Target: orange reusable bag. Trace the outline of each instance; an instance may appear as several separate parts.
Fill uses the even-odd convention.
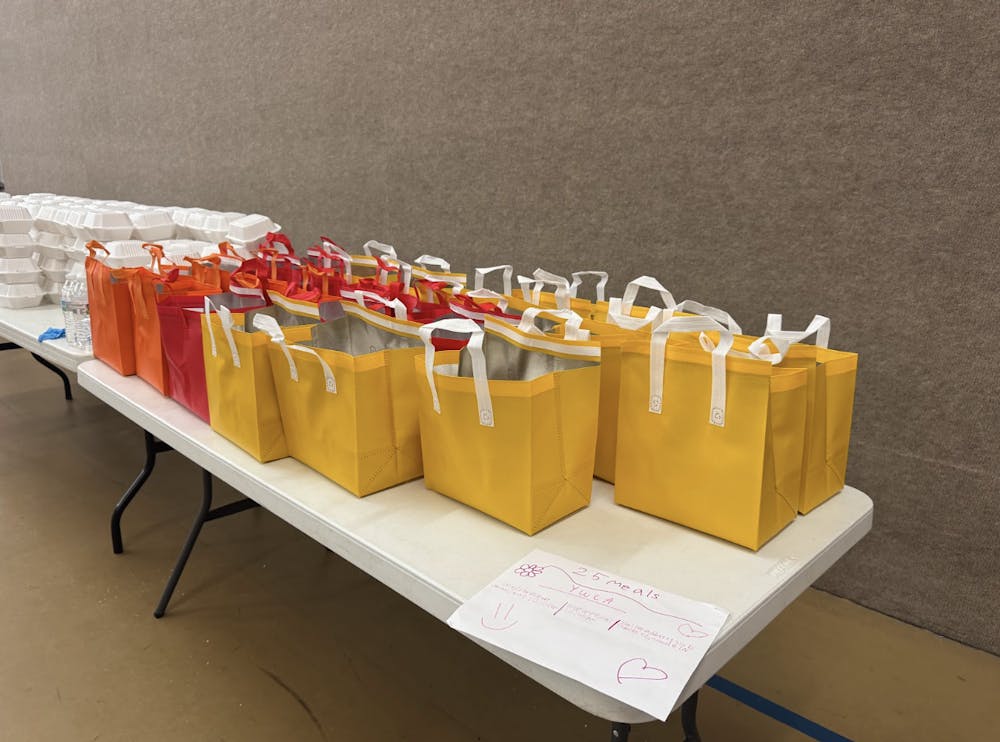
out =
[[[233,250],[228,242],[218,242],[218,250],[216,254],[199,257],[188,256],[183,259],[190,264],[189,271],[191,276],[200,282],[219,287],[224,291],[229,291],[230,275],[240,268],[244,261]]]
[[[90,241],[86,246],[89,253],[85,263],[93,349],[95,358],[103,361],[124,376],[135,375],[136,366],[130,291],[128,285],[128,276],[136,270],[129,268],[112,269],[96,257],[99,250],[107,254],[108,250],[99,241]]]
[[[165,395],[169,395],[169,374],[167,362],[163,352],[157,303],[164,297],[190,298],[192,307],[201,306],[201,297],[222,293],[218,287],[203,283],[190,276],[181,275],[179,270],[173,269],[164,276],[147,269],[138,268],[128,277],[128,287],[132,301],[132,316],[135,350],[135,373]],[[158,271],[163,254],[160,245],[146,244],[153,258],[153,268]]]

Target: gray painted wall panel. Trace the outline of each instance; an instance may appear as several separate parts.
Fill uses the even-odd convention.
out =
[[[751,330],[761,330],[766,311],[784,311],[794,325],[821,311],[834,319],[834,345],[862,353],[849,480],[876,499],[876,531],[820,584],[834,592],[976,646],[1000,653],[996,608],[1000,598],[996,364],[998,185],[1000,11],[994,3],[880,5],[638,2],[401,3],[73,2],[58,4],[7,0],[0,9],[0,149],[9,187],[268,213],[283,223],[300,248],[324,233],[356,246],[370,237],[394,243],[406,255],[441,253],[465,269],[507,258],[522,271],[608,268],[616,290],[640,272],[660,276],[676,293],[726,307]]]

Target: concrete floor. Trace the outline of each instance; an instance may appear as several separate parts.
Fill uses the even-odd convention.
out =
[[[107,520],[112,506],[142,464],[141,431],[75,385],[76,401],[64,402],[58,379],[21,351],[0,352],[0,655],[0,742],[268,740],[455,740],[608,740],[610,727],[545,690],[265,511],[256,510],[207,524],[165,619],[150,616],[199,500],[199,471],[175,453],[167,454],[125,519],[125,554],[111,554]],[[724,670],[722,675],[851,739],[918,742],[992,739],[1000,725],[1000,660],[817,591],[806,592]],[[710,689],[702,692],[700,723],[705,741],[788,742],[806,737]],[[678,722],[635,727],[634,742],[681,739]],[[220,485],[216,502],[237,495]]]

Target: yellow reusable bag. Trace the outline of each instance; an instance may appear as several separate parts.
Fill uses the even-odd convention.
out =
[[[605,300],[605,291],[609,276],[605,271],[578,271],[571,274],[572,282],[562,276],[537,268],[530,277],[518,276],[522,301],[528,306],[532,305],[549,308],[570,309],[586,320],[593,319],[598,308]],[[583,281],[583,276],[597,276],[598,281],[595,287],[596,302],[578,296],[578,291]],[[551,292],[541,291],[546,286],[552,286],[555,290]]]
[[[772,340],[783,352],[782,367],[806,369],[808,389],[803,474],[798,503],[798,512],[806,514],[844,488],[850,435],[858,359],[857,354],[829,349],[830,319],[817,314],[808,327],[800,332],[782,330],[781,314],[768,314],[766,335],[750,345],[751,352],[759,352],[768,340]],[[815,334],[815,345],[809,345],[802,342]]]
[[[476,268],[474,276],[474,289],[465,293],[474,296],[476,292],[484,291],[485,277],[492,272],[502,271],[502,295],[507,303],[504,307],[519,313],[531,307],[571,309],[584,319],[590,319],[591,315],[592,301],[576,298],[576,291],[582,280],[578,276],[596,274],[604,277],[598,286],[599,295],[603,296],[603,292],[607,279],[607,273],[595,271],[587,271],[573,274],[578,283],[574,286],[564,277],[539,269],[535,271],[533,277],[516,276],[520,287],[516,290],[512,288],[513,269],[512,265],[499,265],[491,267]],[[545,286],[554,286],[554,292],[542,292]]]
[[[311,336],[293,343],[272,318],[257,316],[256,326],[266,331],[273,341],[268,350],[289,455],[326,476],[359,497],[420,477],[422,466],[417,407],[417,380],[413,370],[414,359],[424,348],[418,332],[420,325],[406,319],[406,307],[399,299],[389,300],[367,292],[358,292],[360,300],[378,301],[396,310],[393,318],[351,302],[340,302],[341,314],[311,328]]]
[[[731,332],[740,333],[740,327],[727,312],[688,299],[677,304],[670,293],[654,277],[642,276],[629,283],[622,298],[613,298],[603,310],[593,312],[596,318],[583,323],[583,327],[591,332],[591,337],[601,343],[602,351],[600,418],[594,476],[614,484],[615,476],[622,350],[625,343],[638,335],[648,336],[652,329],[666,317],[695,314],[709,316],[726,325]],[[665,307],[637,308],[633,305],[639,287],[652,288],[660,293]]]
[[[774,367],[770,361],[732,355],[733,333],[711,318],[682,316],[669,318],[647,335],[627,342],[623,348],[615,494],[616,502],[719,537],[756,550],[795,518],[801,480],[806,410],[807,374],[804,369]],[[719,342],[710,352],[690,340],[672,341],[672,333],[718,332]]]
[[[264,313],[275,317],[285,329],[289,340],[307,339],[310,335],[309,326],[321,321],[320,308],[334,302],[319,305],[297,302],[272,294],[273,306],[236,315],[223,306],[215,308],[208,299],[202,321],[205,372],[211,428],[263,463],[288,456],[268,353],[269,336],[254,330],[252,323],[255,313]]]
[[[531,535],[590,503],[600,380],[600,348],[579,327],[580,317],[567,324],[567,339],[546,336],[533,325],[537,308],[527,311],[517,327],[486,316],[483,328],[470,319],[444,319],[421,327],[426,356],[415,361],[419,379],[420,406],[419,415],[426,487],[477,509]],[[442,331],[471,337],[462,351],[434,352],[431,334]]]

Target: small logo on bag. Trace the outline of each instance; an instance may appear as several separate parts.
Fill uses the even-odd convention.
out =
[[[480,410],[480,421],[483,426],[493,426],[494,422],[492,411],[488,410]]]
[[[656,413],[662,413],[662,397],[658,395],[653,395],[650,399],[650,411]]]
[[[724,411],[720,408],[713,408],[711,414],[711,424],[718,426],[724,426]]]

